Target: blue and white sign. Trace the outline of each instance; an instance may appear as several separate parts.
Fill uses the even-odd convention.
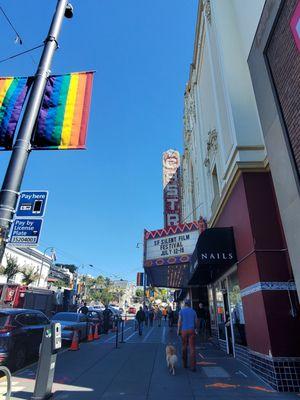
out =
[[[46,204],[48,196],[48,191],[25,191],[20,193],[16,214],[17,217],[43,217],[45,212]]]
[[[43,221],[43,219],[37,218],[16,218],[13,223],[10,237],[9,242],[17,246],[35,246],[38,244]]]

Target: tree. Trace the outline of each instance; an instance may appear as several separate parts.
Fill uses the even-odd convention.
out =
[[[66,286],[66,282],[63,282],[65,281],[58,279],[60,280],[57,280],[53,282],[51,282],[51,285],[56,286],[54,287],[62,288]]]
[[[164,302],[167,302],[168,300],[168,293],[169,293],[168,289],[163,288],[159,288],[155,287],[154,289],[153,287],[154,297],[156,299],[158,299]]]
[[[135,293],[136,297],[143,298],[144,296],[144,290],[140,288],[137,288]]]
[[[114,297],[112,292],[111,292],[109,288],[106,288],[102,289],[91,289],[88,294],[88,296],[87,296],[89,301],[95,301],[100,302],[105,305],[111,303]]]
[[[17,258],[10,255],[8,256],[7,257],[7,264],[5,267],[3,266],[0,267],[0,274],[5,275],[7,278],[7,282],[9,282],[13,277],[17,275],[20,271],[19,265],[17,261]]]
[[[113,299],[112,300],[117,303],[119,304],[121,299],[124,295],[125,294],[125,290],[121,288],[117,287],[113,287],[111,292],[112,292]]]
[[[78,269],[76,265],[72,264],[67,264],[57,263],[54,265],[61,268],[65,268],[68,269],[71,273],[75,273],[77,270]]]
[[[21,271],[23,276],[22,283],[27,286],[34,282],[38,279],[39,275],[40,274],[36,271],[35,271],[33,267],[26,268],[26,267]]]

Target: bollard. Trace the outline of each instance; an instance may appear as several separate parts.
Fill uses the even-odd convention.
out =
[[[7,383],[7,388],[5,398],[5,400],[10,400],[12,385],[12,379],[11,374],[8,368],[3,366],[0,366],[0,372],[3,372],[6,377]],[[3,397],[2,398],[3,400]]]
[[[125,343],[124,338],[124,321],[125,320],[121,319],[121,330],[122,328],[121,333],[121,339],[120,343]]]
[[[119,322],[117,317],[116,320],[116,350],[118,347],[118,342],[119,328]]]

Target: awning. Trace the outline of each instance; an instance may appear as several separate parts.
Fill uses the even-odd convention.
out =
[[[182,263],[176,263],[177,259],[174,257],[174,265],[150,265],[152,266],[143,265],[150,285],[156,287],[177,288],[179,289],[186,288],[190,285],[204,285],[215,280],[237,261],[236,256],[235,244],[233,232],[233,228],[227,227],[225,228],[209,228],[201,233],[196,243],[195,249],[192,255],[187,256],[188,262]]]
[[[188,289],[179,289],[181,290],[176,290],[174,293],[174,302],[179,302],[184,300],[188,293]]]
[[[224,228],[209,228],[202,232],[198,239],[195,250],[191,258],[189,274],[190,274],[189,285],[196,285],[200,284],[203,285],[213,281],[223,274],[226,270],[237,262],[233,229],[232,227]]]

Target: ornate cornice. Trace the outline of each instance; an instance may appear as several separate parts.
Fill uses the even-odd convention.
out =
[[[215,129],[208,131],[207,149],[207,153],[204,162],[205,167],[209,167],[211,159],[212,159],[218,148],[217,138],[218,136],[216,129]]]
[[[211,7],[210,0],[206,0],[204,5],[204,9],[205,15],[209,23],[211,23]]]
[[[209,130],[208,134],[207,151],[210,152],[211,150],[216,151],[218,146],[217,143],[217,133],[216,129],[214,129],[210,131]]]

